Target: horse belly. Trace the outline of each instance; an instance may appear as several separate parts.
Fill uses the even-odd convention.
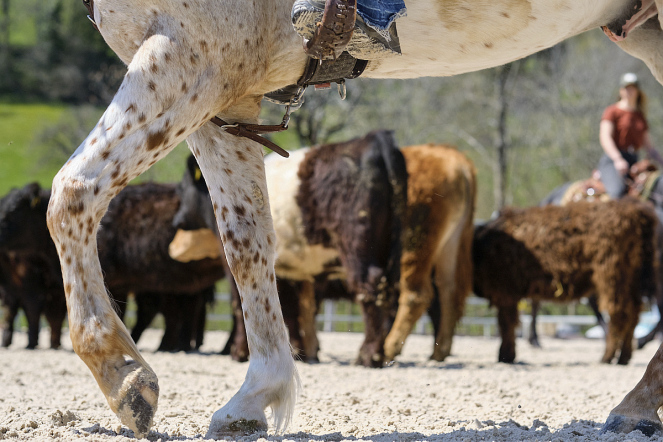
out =
[[[552,46],[565,39],[606,23],[614,16],[617,0],[600,1],[554,0],[422,0],[407,2],[408,16],[396,21],[403,55],[370,62],[364,76],[375,78],[409,78],[425,76],[449,76],[502,65]]]

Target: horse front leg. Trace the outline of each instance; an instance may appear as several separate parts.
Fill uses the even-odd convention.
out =
[[[295,400],[298,380],[277,293],[274,266],[276,238],[271,219],[264,169],[262,146],[254,142],[232,136],[209,123],[187,139],[190,147],[198,162],[207,183],[228,263],[239,290],[250,353],[249,367],[243,385],[227,404],[213,414],[207,437],[217,438],[229,433],[263,430],[268,429],[264,409],[271,406],[277,432],[284,429],[291,418]],[[252,120],[257,117],[259,97],[254,97],[252,114],[242,121]]]
[[[74,350],[90,369],[110,406],[123,423],[141,437],[149,431],[157,405],[159,390],[157,376],[139,353],[125,326],[115,312],[106,290],[97,251],[96,238],[97,229],[111,199],[130,181],[163,157],[187,136],[207,121],[221,101],[211,64],[205,63],[204,72],[192,67],[189,58],[191,50],[180,41],[162,34],[155,34],[144,40],[132,60],[119,91],[97,125],[55,177],[48,212],[48,225],[60,258],[67,303],[70,334]]]

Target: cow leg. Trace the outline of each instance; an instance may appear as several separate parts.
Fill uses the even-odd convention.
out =
[[[13,336],[15,319],[18,313],[19,308],[17,303],[13,302],[10,304],[5,304],[3,307],[3,320],[4,324],[2,336],[2,347],[6,348],[11,345]]]
[[[385,311],[378,305],[374,299],[361,301],[364,324],[365,324],[365,338],[360,349],[356,364],[371,367],[378,368],[384,366],[384,341],[386,334],[385,325]],[[424,314],[425,308],[420,312],[419,317]]]
[[[134,297],[136,305],[136,322],[131,332],[131,337],[134,342],[137,343],[145,330],[147,329],[158,313],[160,308],[161,294],[142,292],[140,293],[134,293]]]
[[[41,298],[40,294],[34,293],[26,296],[26,302],[23,303],[23,308],[28,324],[28,340],[27,349],[35,349],[38,345],[38,341],[40,326],[41,313],[43,310],[43,303],[40,298]],[[26,290],[28,293],[30,290]]]
[[[519,317],[517,308],[517,304],[498,306],[498,326],[500,330],[502,341],[499,351],[498,362],[513,363],[516,355],[516,339],[515,332],[516,328],[519,323]]]
[[[601,433],[609,432],[628,433],[637,429],[647,436],[663,432],[663,426],[657,412],[663,405],[663,345],[661,345],[656,353],[649,363],[643,377],[632,391],[628,393],[619,405],[612,410],[603,427]]]
[[[139,437],[148,433],[157,404],[159,387],[156,375],[140,354],[124,325],[115,312],[107,295],[97,252],[96,231],[111,199],[130,181],[163,157],[187,136],[207,121],[219,107],[228,106],[229,98],[218,81],[222,76],[215,70],[218,65],[207,61],[207,52],[188,46],[186,36],[178,36],[179,26],[164,32],[148,34],[135,52],[119,91],[95,128],[54,178],[48,213],[48,225],[60,258],[69,316],[70,333],[74,349],[92,372],[113,411]],[[159,26],[170,26],[164,21],[159,21]]]
[[[161,343],[157,351],[177,351],[178,338],[180,334],[182,314],[178,301],[179,301],[177,295],[171,294],[162,295],[161,309],[160,309],[163,316],[165,325]]]
[[[618,347],[620,350],[617,364],[622,365],[626,365],[632,356],[633,334],[638,321],[638,316],[639,308],[628,311],[620,309],[611,312],[608,336],[611,336],[611,347],[613,344],[616,348],[610,347],[606,344],[606,351],[601,362],[610,363],[615,354]]]
[[[540,306],[540,301],[536,300],[531,300],[531,317],[529,338],[529,342],[532,346],[537,348],[541,348],[540,342],[539,342],[536,324],[536,320]]]
[[[314,284],[310,281],[302,281],[299,296],[297,321],[299,325],[299,331],[301,334],[301,348],[306,356],[306,360],[310,362],[319,362],[318,358],[319,342],[317,336],[316,322],[317,306],[315,295]],[[295,335],[297,337],[298,333],[290,333]]]
[[[58,349],[61,345],[61,332],[63,323],[66,316],[66,305],[63,292],[56,292],[48,295],[47,301],[45,304],[45,316],[50,328],[50,349]]]
[[[471,251],[474,228],[472,223],[471,212],[465,210],[462,219],[456,223],[450,235],[436,256],[434,271],[435,284],[440,302],[440,324],[431,360],[442,361],[451,354],[452,341],[456,324],[463,315],[466,299],[472,289],[472,260]]]
[[[385,339],[384,350],[385,360],[390,361],[400,354],[406,338],[410,333],[415,323],[423,314],[430,304],[433,296],[433,285],[430,277],[431,269],[421,272],[416,272],[408,277],[401,277],[401,293],[399,299],[399,305],[394,323],[391,330]],[[407,271],[405,267],[402,271],[403,275],[407,275]],[[442,330],[442,324],[439,329]]]
[[[252,141],[236,137],[209,123],[190,136],[187,140],[207,183],[229,266],[237,284],[243,309],[250,355],[249,367],[243,385],[231,400],[213,415],[207,437],[219,437],[238,428],[258,430],[267,428],[264,409],[271,405],[277,431],[281,430],[290,420],[299,383],[277,294],[274,269],[275,235],[271,218],[264,169],[262,146]],[[232,110],[236,118],[253,121],[258,117],[260,97],[253,97]]]
[[[307,330],[311,327],[304,322],[308,321],[301,314],[301,304],[303,297],[303,290],[298,282],[281,278],[277,278],[277,288],[284,318],[285,323],[289,333],[289,338],[295,357],[310,362],[318,362],[317,352],[318,348],[313,348],[313,353],[307,353],[306,346],[302,337],[302,330]],[[317,335],[314,335],[316,340],[317,343]]]

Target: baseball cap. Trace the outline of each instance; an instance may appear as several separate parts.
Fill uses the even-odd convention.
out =
[[[633,73],[624,73],[620,79],[620,87],[625,87],[630,85],[634,85],[637,87],[639,84],[637,76]]]

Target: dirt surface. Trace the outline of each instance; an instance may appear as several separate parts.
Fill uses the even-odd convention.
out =
[[[499,340],[494,338],[455,337],[452,356],[442,363],[428,362],[433,343],[431,336],[411,336],[406,343],[403,355],[391,366],[378,371],[352,365],[363,335],[347,333],[321,333],[321,364],[297,364],[303,386],[293,422],[284,436],[262,433],[238,440],[313,441],[369,440],[373,441],[418,440],[443,441],[646,441],[663,439],[647,438],[637,431],[627,435],[599,434],[599,429],[610,411],[639,380],[656,348],[654,343],[636,353],[628,366],[605,365],[598,362],[603,350],[603,341],[582,339],[568,340],[543,339],[543,349],[533,349],[523,340],[517,340],[517,364],[509,365],[496,363]],[[17,333],[10,349],[0,349],[0,439],[18,440],[99,441],[119,441],[133,438],[133,432],[122,426],[110,410],[87,367],[72,351],[70,342],[65,335],[63,350],[24,350],[27,340],[25,333]],[[152,441],[203,439],[212,414],[234,394],[243,380],[247,366],[216,354],[225,344],[226,333],[209,332],[201,354],[165,354],[153,352],[160,340],[160,331],[149,329],[139,343],[144,356],[159,376],[161,394],[154,427],[147,437]],[[48,337],[42,334],[40,341],[44,346]]]

